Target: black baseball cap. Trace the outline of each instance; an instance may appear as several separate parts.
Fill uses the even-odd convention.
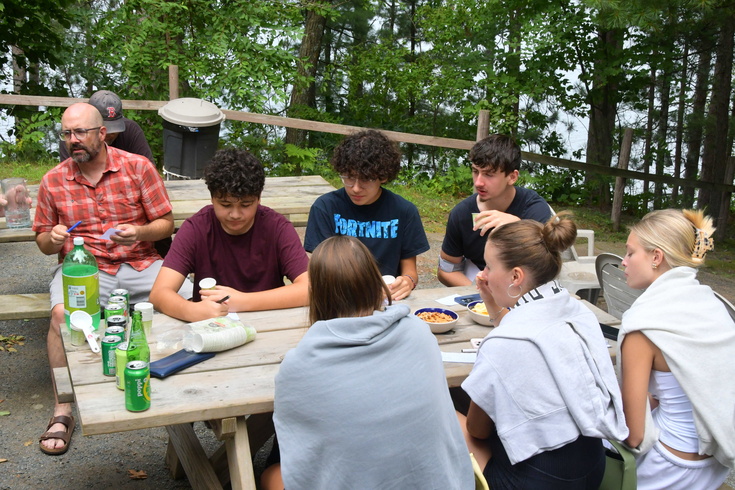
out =
[[[107,129],[109,133],[119,133],[125,131],[125,124],[123,120],[122,102],[116,94],[107,90],[101,90],[94,93],[90,98],[88,103],[96,107],[102,116],[104,121],[104,125]]]

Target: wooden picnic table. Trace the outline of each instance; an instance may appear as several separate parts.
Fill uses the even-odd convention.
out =
[[[318,197],[336,189],[320,176],[310,176],[276,177],[267,177],[261,199],[262,204],[269,207],[282,214],[296,226],[305,226],[311,206]],[[177,230],[186,218],[190,217],[202,208],[210,203],[210,194],[202,178],[194,180],[170,180],[164,181],[165,186],[172,204],[175,223]],[[35,233],[30,229],[8,229],[4,216],[0,220],[0,243],[35,241]],[[32,219],[35,214],[35,197],[38,191],[38,185],[33,185],[28,187],[34,200],[34,206],[31,211]]]
[[[124,393],[116,388],[114,379],[102,375],[100,355],[92,353],[88,346],[72,347],[67,329],[62,326],[62,333],[69,371],[56,369],[57,386],[64,387],[64,376],[68,376],[81,423],[82,433],[86,436],[165,426],[170,436],[167,461],[174,476],[187,475],[193,488],[218,488],[230,481],[233,489],[255,489],[252,454],[273,433],[271,414],[273,410],[274,378],[287,351],[296,346],[308,328],[307,308],[239,313],[240,320],[256,327],[258,334],[253,342],[225,352],[167,378],[151,380],[151,409],[135,413],[125,410]],[[491,329],[473,322],[465,307],[455,304],[447,307],[459,313],[459,321],[450,333],[435,335],[442,351],[457,352],[470,346],[469,339],[484,337]],[[176,352],[177,347],[159,348],[160,342],[185,324],[162,314],[155,314],[150,341],[152,361]],[[453,288],[416,289],[407,299],[400,302],[410,306],[412,311],[422,307],[438,306],[436,300],[454,294],[475,294],[474,286]],[[191,425],[198,421],[208,421],[224,445],[211,458],[207,457]],[[444,362],[449,387],[459,386],[471,370],[473,364]],[[616,319],[588,303],[602,323],[615,324]],[[230,471],[217,471],[226,459]]]

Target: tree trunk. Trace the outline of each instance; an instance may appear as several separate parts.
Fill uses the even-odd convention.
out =
[[[708,92],[709,78],[712,56],[711,51],[704,46],[705,42],[700,42],[698,47],[700,53],[698,61],[696,82],[692,104],[692,108],[687,121],[687,153],[684,172],[684,178],[690,180],[696,180],[698,175],[699,163],[705,119],[705,111]],[[694,205],[695,187],[684,187],[682,195],[682,206],[688,208]]]
[[[409,33],[410,39],[410,63],[415,63],[417,58],[416,50],[418,45],[416,25],[417,25],[416,16],[416,0],[410,0],[410,29]],[[407,144],[405,153],[406,159],[407,171],[411,176],[414,172],[413,170],[416,151],[416,146],[411,143]],[[409,98],[409,104],[407,117],[410,121],[414,120],[416,113],[416,94],[411,90]]]
[[[667,140],[671,85],[669,69],[663,71],[660,80],[660,106],[656,139],[656,163],[655,170],[657,176],[664,176],[664,168],[669,155]],[[654,208],[659,209],[664,206],[664,183],[657,182],[655,186],[654,199]]]
[[[644,174],[649,174],[653,157],[653,129],[655,102],[655,90],[657,78],[656,74],[657,72],[656,57],[652,56],[650,71],[650,81],[648,89],[648,105],[645,136],[644,141],[643,170]],[[648,198],[650,181],[646,179],[642,183],[643,201],[642,203],[643,209],[648,209]]]
[[[520,80],[521,76],[521,27],[519,19],[519,14],[517,10],[513,10],[510,14],[508,39],[509,43],[507,61],[507,68],[510,79]],[[519,117],[519,103],[521,94],[516,90],[510,93],[513,96],[512,113],[514,117],[514,122],[511,129],[511,135],[516,139],[518,135]],[[516,82],[516,87],[520,85]]]
[[[306,13],[305,30],[300,47],[297,72],[301,79],[309,78],[309,83],[303,84],[299,83],[294,84],[287,113],[289,117],[300,117],[303,107],[315,107],[315,86],[314,82],[326,24],[326,17],[313,10],[309,9]],[[287,128],[286,132],[285,143],[301,146],[305,139],[306,131],[301,129]],[[296,169],[296,173],[300,173],[300,169]]]
[[[686,108],[686,97],[688,76],[689,52],[689,44],[687,39],[684,43],[682,64],[680,74],[677,113],[677,119],[675,133],[674,175],[677,179],[681,177],[682,148],[684,125],[684,116]],[[673,185],[670,203],[673,207],[678,207],[679,185]]]
[[[13,73],[13,93],[17,94],[21,94],[22,88],[27,81],[27,72],[25,68],[25,63],[19,63],[18,59],[25,56],[23,50],[15,46],[11,46],[11,50]]]
[[[727,148],[729,119],[729,107],[732,88],[733,38],[735,31],[735,24],[731,22],[726,22],[721,25],[716,51],[716,59],[712,87],[712,92],[708,114],[708,122],[705,134],[704,147],[702,162],[702,179],[724,184],[727,171],[727,163],[731,151]],[[703,189],[700,193],[699,208],[708,207],[708,213],[715,219],[716,233],[716,238],[721,239],[725,236],[729,209],[721,209],[722,199],[722,191]]]
[[[600,29],[598,33],[598,49],[592,73],[593,84],[589,95],[590,107],[590,119],[588,135],[586,160],[588,164],[610,166],[613,153],[613,140],[617,107],[621,56],[619,52],[622,48],[623,31],[619,29],[607,30]],[[589,199],[591,205],[597,200],[598,205],[602,207],[609,205],[610,199],[610,189],[607,184],[597,177],[589,173],[585,176],[589,189],[597,188],[597,196],[591,195]]]

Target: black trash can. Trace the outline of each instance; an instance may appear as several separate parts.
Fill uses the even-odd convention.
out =
[[[193,98],[179,98],[171,101],[159,109],[159,114],[163,118],[164,172],[167,179],[188,178],[201,178],[204,167],[217,150],[221,122],[225,119],[224,114],[213,104],[205,100]]]

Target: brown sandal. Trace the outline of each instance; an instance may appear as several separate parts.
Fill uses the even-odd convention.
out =
[[[39,439],[39,447],[42,452],[49,455],[59,455],[63,454],[68,450],[75,425],[75,420],[73,416],[60,415],[52,417],[48,423],[46,431]],[[50,439],[59,439],[63,441],[64,445],[58,448],[46,448],[41,442]],[[66,431],[62,432],[49,432],[49,430],[56,422],[66,426]]]

